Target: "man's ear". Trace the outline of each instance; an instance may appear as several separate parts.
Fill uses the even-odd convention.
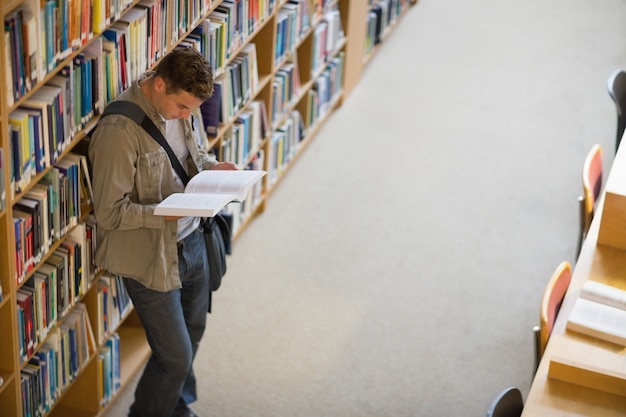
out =
[[[167,88],[165,81],[162,77],[158,76],[154,78],[153,84],[153,88],[158,92],[162,94],[166,94],[166,86]]]

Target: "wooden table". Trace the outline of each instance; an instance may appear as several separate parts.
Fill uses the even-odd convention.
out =
[[[571,284],[565,298],[543,357],[526,400],[522,417],[577,416],[609,417],[626,416],[626,391],[621,396],[571,383],[565,382],[547,377],[551,362],[555,358],[575,358],[593,366],[608,367],[617,375],[623,378],[626,374],[626,350],[622,347],[577,334],[566,329],[567,318],[584,282],[589,279],[600,281],[619,288],[626,289],[626,251],[597,244],[604,197],[599,204],[587,238],[583,245],[579,258],[574,268]],[[591,386],[596,383],[592,378],[588,377],[581,382]]]

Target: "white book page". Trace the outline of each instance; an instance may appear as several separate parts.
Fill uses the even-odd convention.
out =
[[[158,215],[212,217],[216,214],[227,204],[233,200],[234,196],[231,194],[202,194],[180,193],[176,193],[170,195],[155,208],[154,214]]]
[[[622,290],[618,288],[595,281],[589,280],[583,284],[581,291],[581,297],[601,303],[613,306],[626,311],[626,291]]]
[[[626,311],[582,298],[578,298],[568,318],[569,322],[588,328],[596,330],[602,333],[615,335],[621,338],[626,338]]]
[[[225,193],[234,195],[234,200],[243,201],[247,194],[248,189],[265,174],[265,171],[241,170],[207,170],[199,173],[192,178],[187,185],[184,193]]]

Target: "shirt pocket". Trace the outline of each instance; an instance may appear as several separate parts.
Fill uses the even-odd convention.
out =
[[[145,204],[151,204],[160,202],[163,198],[165,185],[171,183],[171,171],[169,159],[164,149],[159,149],[152,152],[140,154],[137,160],[137,167],[135,175],[136,190],[140,203]],[[166,180],[170,177],[170,181]]]

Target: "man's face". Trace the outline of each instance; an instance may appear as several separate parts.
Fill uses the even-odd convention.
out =
[[[182,90],[176,93],[167,94],[165,82],[158,77],[155,82],[154,106],[161,115],[164,118],[168,120],[177,119],[187,119],[193,110],[201,105],[202,101],[191,94]]]

